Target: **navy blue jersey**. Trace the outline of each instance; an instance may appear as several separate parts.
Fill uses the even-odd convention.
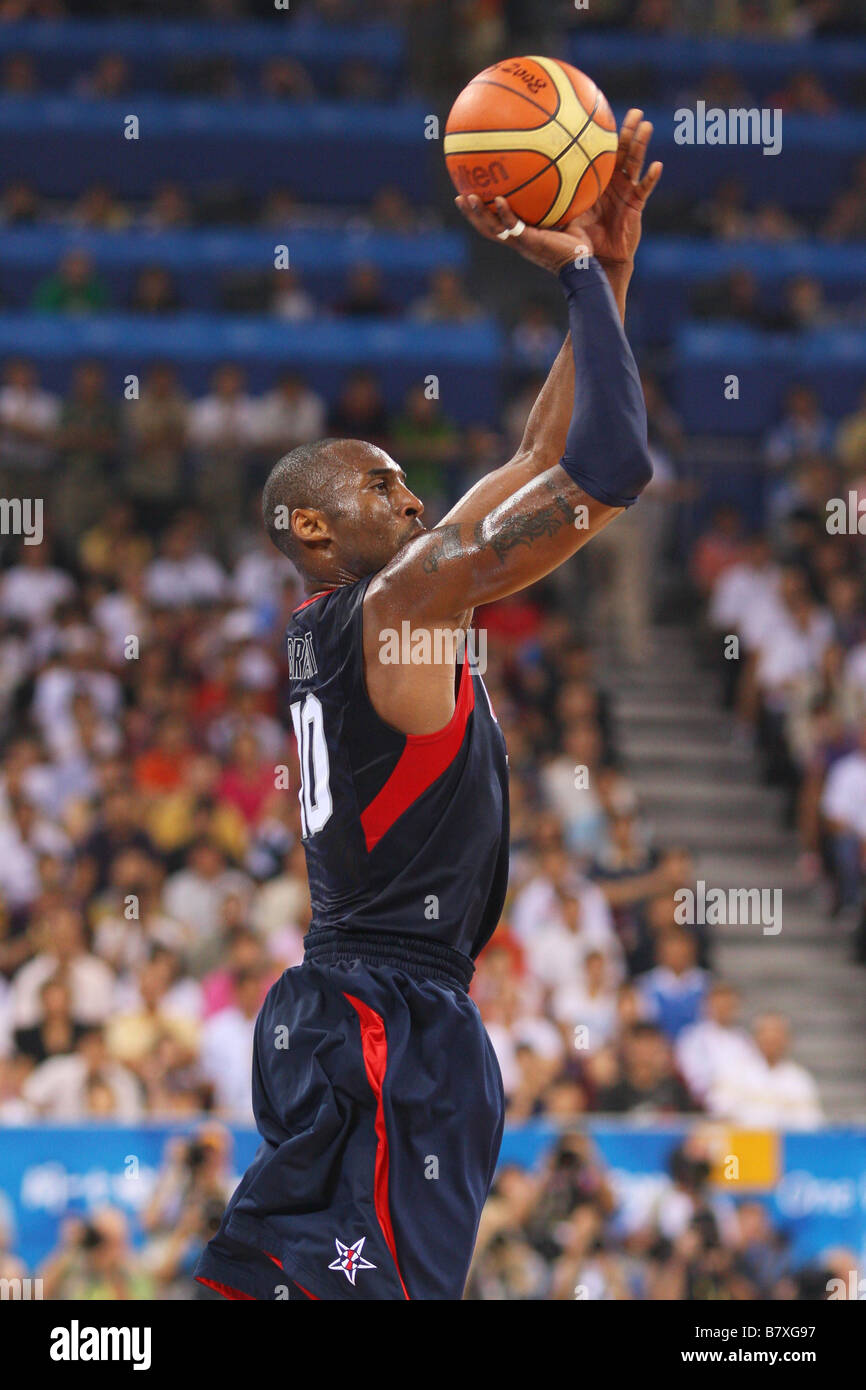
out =
[[[444,728],[428,736],[403,735],[378,718],[365,688],[361,605],[370,578],[314,596],[298,608],[288,628],[290,703],[302,771],[300,800],[313,913],[303,964],[286,971],[272,987],[257,1019],[252,1076],[253,1107],[262,1142],[195,1270],[199,1283],[229,1299],[461,1299],[482,1210],[494,1173],[503,1130],[504,1094],[496,1055],[468,989],[475,957],[496,928],[505,893],[508,863],[508,808],[505,746],[480,675],[468,658],[457,663],[455,712]]]
[[[369,699],[364,675],[362,605],[372,575],[352,585],[334,588],[308,600],[295,611],[287,631],[291,709],[301,768],[300,802],[312,908],[311,930],[386,931],[427,938],[475,958],[495,930],[504,902],[508,869],[508,794],[505,744],[482,679],[467,650],[456,671],[456,710],[446,726],[432,735],[403,735],[380,718]]]

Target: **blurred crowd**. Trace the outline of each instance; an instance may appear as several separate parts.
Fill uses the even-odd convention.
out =
[[[756,1199],[735,1203],[711,1182],[714,1167],[712,1145],[697,1127],[667,1154],[665,1175],[630,1185],[626,1175],[608,1168],[589,1136],[566,1130],[536,1170],[503,1164],[483,1215],[466,1298],[487,1301],[629,1301],[778,1301],[826,1299],[830,1279],[843,1279],[847,1288],[858,1258],[852,1251],[830,1248],[809,1264],[793,1259],[785,1233],[775,1225],[766,1206]]]
[[[782,418],[765,441],[766,527],[749,533],[736,506],[721,506],[696,544],[691,561],[694,584],[704,596],[707,645],[723,676],[727,702],[738,720],[738,736],[755,752],[768,783],[783,789],[787,822],[799,832],[802,874],[805,883],[826,883],[830,912],[854,919],[858,959],[866,962],[866,568],[862,538],[866,528],[866,393],[857,409],[839,423],[827,419],[807,381],[790,388]]]
[[[588,14],[575,15],[558,0],[376,0],[375,18],[418,24],[435,7],[452,23],[459,36],[458,49],[473,45],[480,49],[508,35],[516,37],[545,28],[561,28],[571,22],[590,28],[625,27],[644,34],[713,33],[754,38],[841,35],[862,32],[865,21],[856,0],[707,0],[595,0]],[[0,22],[34,18],[130,16],[141,17],[156,12],[162,17],[226,20],[270,17],[255,0],[158,0],[99,0],[0,0]],[[333,23],[354,23],[371,17],[362,0],[292,0],[290,13],[304,21],[312,19]],[[275,20],[284,22],[289,6],[279,6]]]
[[[482,1218],[465,1298],[472,1301],[629,1301],[772,1301],[817,1300],[850,1296],[851,1276],[858,1263],[854,1251],[830,1247],[808,1262],[794,1257],[787,1235],[757,1195],[736,1203],[717,1180],[718,1157],[711,1136],[697,1126],[665,1153],[659,1173],[630,1177],[606,1162],[590,1136],[567,1128],[534,1166],[502,1164]],[[42,1280],[45,1300],[140,1300],[220,1297],[192,1282],[192,1272],[202,1246],[217,1228],[223,1207],[234,1186],[232,1138],[223,1126],[207,1121],[187,1136],[171,1138],[134,1221],[118,1206],[98,1206],[86,1216],[70,1216],[61,1223],[56,1245],[31,1274]],[[0,1218],[0,1279],[25,1279],[29,1272],[14,1252],[10,1227]]]
[[[250,511],[233,510],[224,537],[190,504],[150,532],[129,499],[117,498],[74,538],[48,534],[38,546],[21,541],[0,582],[0,672],[6,741],[0,784],[0,1119],[173,1116],[209,1109],[235,1121],[250,1119],[248,1077],[253,1024],[264,992],[281,969],[299,962],[310,911],[299,831],[296,761],[284,703],[282,632],[300,594],[293,572],[262,535],[254,495]],[[791,1059],[785,1020],[766,1016],[747,1033],[738,1022],[736,993],[710,973],[712,944],[704,929],[680,925],[674,893],[694,878],[683,848],[653,843],[617,747],[615,708],[553,594],[539,588],[477,612],[489,643],[486,680],[509,745],[512,795],[512,871],[504,921],[482,959],[473,989],[500,1058],[510,1117],[602,1111],[664,1114],[700,1110],[744,1122],[809,1126],[821,1117],[813,1083]]]

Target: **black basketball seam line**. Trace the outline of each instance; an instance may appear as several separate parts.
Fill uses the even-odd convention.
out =
[[[595,161],[598,156],[590,157],[585,149],[580,143],[580,138],[592,122],[599,105],[601,97],[601,92],[596,83],[596,99],[593,108],[585,125],[575,138],[575,142],[588,162],[588,167],[591,169],[596,182],[598,197],[601,197],[603,191],[599,177],[594,167]]]
[[[509,198],[529,185],[543,174],[547,173],[551,168],[557,172],[559,186],[556,197],[562,188],[562,178],[558,168],[556,160],[549,160],[547,167],[538,171],[529,178],[509,191],[508,195],[501,195]],[[601,197],[602,190],[600,180],[594,166],[596,161],[606,154],[613,153],[609,151],[600,151],[597,155],[590,157],[581,145],[581,150],[587,159],[587,170],[591,169]],[[557,200],[555,196],[551,205],[551,209]],[[581,177],[585,177],[586,169]],[[550,208],[545,215],[549,214]]]
[[[510,191],[507,197],[511,198],[513,194],[526,187],[551,168],[556,170],[559,182],[558,194],[562,187],[562,178],[557,167],[557,161],[550,161],[547,168],[541,170]],[[580,147],[587,159],[587,169],[591,169],[601,196],[602,191],[600,180],[594,166],[596,161],[606,154],[613,153],[609,151],[601,151],[596,155],[590,158],[582,147]],[[556,203],[556,197],[554,197],[551,207]],[[552,230],[555,228],[542,228],[542,230]],[[549,215],[549,208],[545,216]]]
[[[587,161],[587,167],[584,171],[579,182],[583,179],[588,171],[591,170],[596,182],[599,198],[603,192],[600,180],[594,166],[596,161],[601,158],[604,154],[611,153],[610,151],[600,151],[597,155],[590,157],[582,146],[578,146],[583,154]],[[552,227],[550,228],[542,228],[542,230],[553,230],[556,228]],[[562,179],[560,175],[560,191],[562,187]],[[556,166],[557,161],[554,161],[552,167]],[[537,178],[540,175],[536,174],[533,178]],[[545,216],[549,215],[549,210]],[[533,180],[528,181],[530,184]]]
[[[554,164],[577,141],[592,122],[598,109],[602,93],[595,83],[596,89],[595,101],[592,109],[588,114],[584,125],[574,137],[562,121],[558,119],[558,113],[561,108],[561,100],[557,88],[557,111],[548,116],[547,124],[552,122],[558,125],[568,137],[568,143],[563,151],[550,161]],[[541,111],[545,109],[524,93],[518,92],[502,83],[484,79],[474,79],[470,85],[492,85],[520,97]],[[446,130],[445,135],[446,139],[450,133],[455,136],[491,134],[491,130],[463,130],[450,132]],[[569,80],[573,93],[582,107],[582,102],[573,84]],[[520,134],[519,128],[508,128],[505,133]],[[541,130],[544,126],[535,126],[527,129]]]
[[[516,193],[526,187],[542,175],[553,169],[557,175],[559,187],[557,192],[557,196],[562,187],[562,178],[555,160],[548,159],[547,166],[533,174],[530,178],[525,180],[511,189],[507,195],[500,195],[510,198]],[[555,197],[550,207],[552,207],[557,199]],[[482,201],[488,201],[482,198]]]
[[[596,180],[600,197],[603,191],[600,180],[594,166],[597,161],[606,154],[611,153],[610,151],[600,151],[598,154],[588,159],[588,168],[591,169]],[[587,151],[582,151],[585,155]]]
[[[545,115],[547,122],[553,121],[565,130],[566,128],[558,118],[558,114],[561,108],[561,99],[559,91],[554,82],[547,76],[556,93],[556,106],[553,113],[549,113],[540,103],[524,92],[517,91],[503,82],[492,79],[480,77],[473,79],[468,86],[481,85],[491,85],[508,92],[526,101]],[[464,133],[485,133],[472,131]],[[534,127],[539,130],[542,127]]]
[[[592,123],[594,116],[599,104],[600,93],[597,88],[596,102],[584,125],[577,134],[570,138],[568,143],[562,151],[554,158],[553,163],[558,163],[565,155],[571,149],[577,144],[586,158],[591,162],[587,153],[580,144],[580,139],[584,133]]]

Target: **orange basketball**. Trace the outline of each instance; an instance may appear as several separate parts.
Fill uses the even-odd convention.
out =
[[[605,189],[614,169],[618,140],[614,115],[601,90],[587,75],[567,63],[542,56],[505,59],[480,72],[458,96],[448,116],[443,147],[449,174],[459,194],[474,193],[489,203],[498,195],[506,197],[515,214],[531,225],[554,228],[590,207]]]

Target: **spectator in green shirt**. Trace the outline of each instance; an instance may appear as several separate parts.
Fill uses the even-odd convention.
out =
[[[456,463],[460,440],[458,428],[443,414],[438,399],[429,399],[425,386],[417,385],[407,393],[402,414],[394,422],[392,436],[396,459],[405,469],[409,486],[424,501],[426,517],[429,525],[444,513],[449,487],[449,469]]]
[[[99,279],[87,253],[80,250],[71,250],[63,257],[56,272],[38,285],[33,298],[33,308],[43,312],[77,314],[96,313],[108,306],[108,297],[105,287]]]
[[[108,392],[104,367],[99,362],[83,361],[75,369],[70,392],[63,404],[58,435],[59,464],[54,499],[59,528],[67,535],[73,536],[94,523],[107,501],[109,479],[120,464],[120,422],[118,401]]]

